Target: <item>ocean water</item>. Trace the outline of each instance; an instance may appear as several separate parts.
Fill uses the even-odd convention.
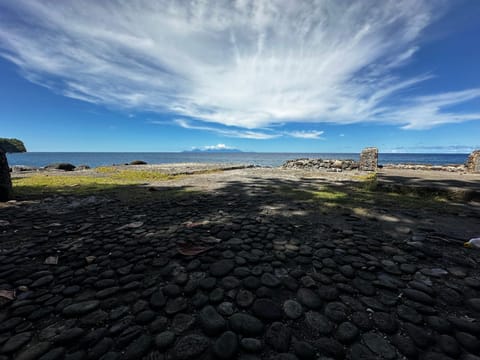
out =
[[[252,153],[248,152],[228,153],[151,152],[147,153],[125,153],[115,152],[111,153],[101,152],[28,152],[7,154],[10,166],[19,165],[41,167],[52,163],[67,162],[76,165],[88,165],[92,167],[128,163],[134,160],[143,160],[150,164],[169,163],[182,163],[186,162],[199,163],[218,163],[249,164],[261,166],[270,166],[274,167],[282,165],[285,161],[300,158],[345,159],[359,160],[359,153]],[[419,154],[379,153],[379,164],[397,164],[402,163],[438,165],[457,164],[465,164],[469,154]]]

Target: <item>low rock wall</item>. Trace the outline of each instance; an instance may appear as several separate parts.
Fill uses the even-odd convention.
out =
[[[358,169],[359,165],[357,161],[351,160],[343,160],[321,159],[297,159],[286,161],[282,166],[283,169],[291,169],[314,170],[323,170],[335,172],[340,172],[344,170],[354,170]]]

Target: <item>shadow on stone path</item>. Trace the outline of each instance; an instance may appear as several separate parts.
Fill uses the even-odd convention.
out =
[[[345,205],[339,208],[330,206],[328,201],[314,200],[295,191],[309,188],[308,179],[299,182],[263,178],[249,183],[234,180],[211,193],[188,193],[159,197],[153,195],[170,189],[157,188],[149,201],[126,202],[102,195],[84,198],[63,197],[31,203],[21,203],[0,209],[0,289],[17,289],[15,301],[0,300],[0,359],[252,359],[476,359],[480,349],[480,300],[479,251],[462,248],[460,239],[452,239],[438,231],[434,223],[411,226],[390,226],[392,214],[403,211],[393,206],[377,216],[362,215]],[[211,249],[195,256],[182,256],[176,249],[180,243]],[[58,257],[58,264],[47,266],[44,262],[48,256]],[[423,209],[422,218],[435,210]],[[286,195],[277,189],[289,189]]]

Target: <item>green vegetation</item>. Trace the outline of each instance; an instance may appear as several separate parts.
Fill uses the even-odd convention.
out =
[[[178,179],[182,177],[182,175],[178,175],[166,174],[158,171],[146,170],[140,170],[120,169],[113,167],[103,166],[105,167],[99,167],[95,169],[95,172],[104,177],[116,182],[125,183],[123,182],[132,183],[139,183],[171,180]]]
[[[15,197],[22,199],[29,198],[35,198],[56,195],[76,195],[80,196],[100,194],[110,195],[121,200],[125,200],[140,199],[145,196],[152,197],[175,196],[185,192],[185,189],[175,188],[162,189],[161,191],[154,191],[156,188],[150,188],[140,185],[180,178],[182,176],[174,175],[170,175],[159,172],[138,170],[118,170],[112,167],[96,168],[96,174],[91,175],[61,174],[37,174],[26,177],[14,178],[12,180]]]
[[[19,140],[14,138],[10,139],[4,138],[0,138],[0,151],[2,151],[8,153],[12,153],[25,152],[27,151],[23,142]]]

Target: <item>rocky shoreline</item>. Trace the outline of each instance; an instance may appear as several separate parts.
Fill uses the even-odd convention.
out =
[[[319,177],[306,177],[303,172],[250,168],[195,175],[185,181],[154,185],[158,189],[141,202],[124,202],[111,196],[57,196],[31,201],[11,201],[0,207],[0,359],[240,359],[244,360],[265,359],[478,359],[480,330],[480,251],[463,247],[462,242],[480,231],[477,206],[445,203],[438,207],[411,208],[392,197],[392,203],[362,202],[353,205],[355,192],[347,193],[350,200],[338,208],[297,195],[301,189],[320,188],[333,182]],[[182,196],[158,196],[176,186],[183,188],[203,184],[211,190],[187,192]],[[348,177],[344,185],[336,185],[337,193],[351,184]]]

